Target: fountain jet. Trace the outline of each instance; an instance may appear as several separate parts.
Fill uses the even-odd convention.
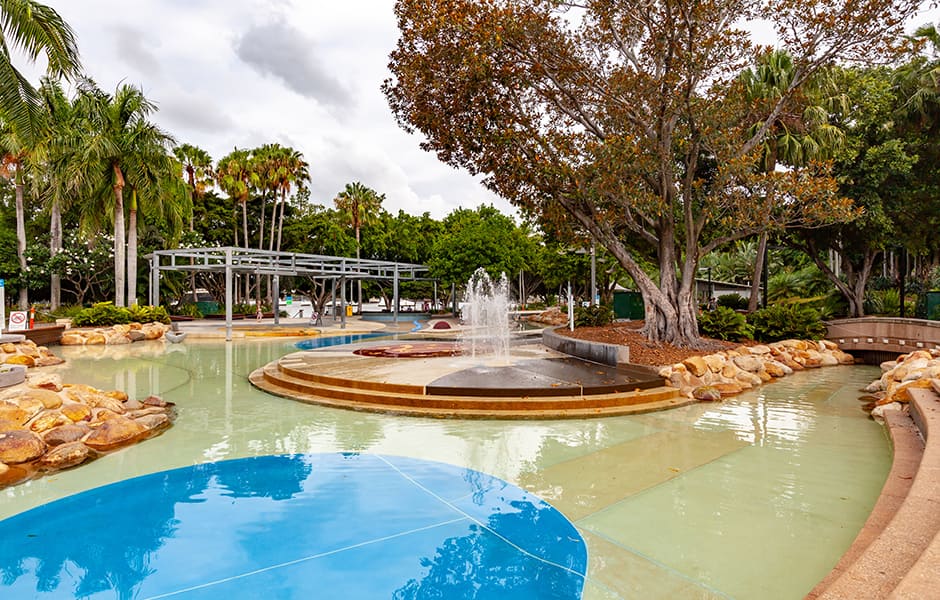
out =
[[[509,320],[510,301],[508,280],[503,272],[498,281],[494,281],[483,268],[478,268],[470,278],[467,285],[463,315],[466,327],[461,336],[461,342],[474,358],[478,355],[492,356],[497,363],[505,364],[509,362],[510,331]]]

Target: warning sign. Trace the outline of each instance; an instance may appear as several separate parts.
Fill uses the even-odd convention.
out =
[[[27,323],[28,315],[27,311],[11,311],[9,319],[9,324],[8,331],[27,330]]]

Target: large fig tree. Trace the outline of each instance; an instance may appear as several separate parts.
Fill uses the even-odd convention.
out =
[[[779,0],[649,0],[644,2],[532,0],[398,0],[396,10],[401,36],[389,62],[393,76],[383,88],[400,125],[424,135],[423,147],[447,163],[483,176],[485,185],[534,216],[563,214],[609,250],[635,280],[646,302],[645,333],[653,340],[699,346],[696,315],[695,278],[700,256],[723,244],[773,227],[803,226],[851,217],[854,213],[823,166],[793,172],[762,172],[754,167],[762,143],[814,72],[837,60],[869,60],[890,50],[889,40],[898,39],[905,19],[919,6],[917,0]],[[768,49],[755,47],[745,25],[761,18],[774,27],[779,45],[795,59],[792,79],[772,102],[750,102],[737,75]],[[658,257],[658,281],[640,268],[638,249]]]

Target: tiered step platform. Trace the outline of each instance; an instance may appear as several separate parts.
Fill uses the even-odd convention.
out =
[[[270,393],[306,402],[339,408],[430,417],[520,419],[578,418],[611,416],[667,409],[691,403],[654,373],[642,368],[611,367],[569,357],[535,345],[514,350],[512,364],[489,366],[466,356],[450,356],[427,358],[361,356],[353,353],[351,346],[293,353],[256,370],[250,377],[251,384]]]

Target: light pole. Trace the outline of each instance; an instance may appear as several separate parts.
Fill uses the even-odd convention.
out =
[[[595,243],[592,239],[590,252],[591,256],[591,305],[594,306],[598,305],[597,298],[596,275],[596,256]]]

